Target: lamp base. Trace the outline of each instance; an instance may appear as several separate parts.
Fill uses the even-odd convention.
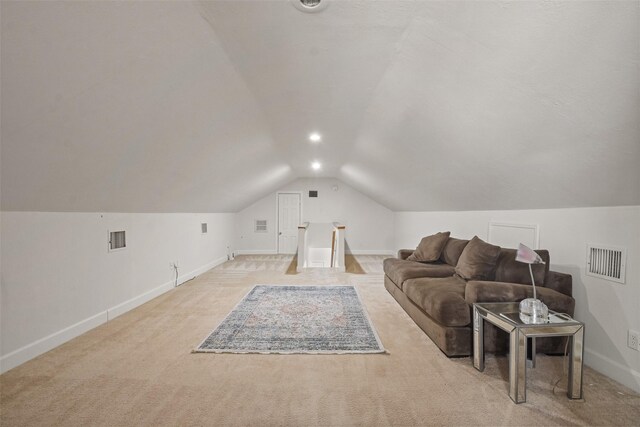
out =
[[[521,320],[525,323],[530,324],[546,323],[548,319],[548,308],[543,302],[538,299],[528,298],[521,301],[519,307]]]

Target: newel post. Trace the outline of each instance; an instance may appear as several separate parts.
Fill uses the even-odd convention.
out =
[[[307,268],[306,251],[306,233],[309,223],[307,222],[298,226],[298,233],[297,256],[297,263],[296,272],[301,272],[303,268]]]

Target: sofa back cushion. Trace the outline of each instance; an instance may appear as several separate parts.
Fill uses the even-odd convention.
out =
[[[496,263],[501,252],[501,248],[483,241],[476,236],[474,236],[465,247],[459,259],[455,269],[456,275],[467,280],[494,280],[495,275]]]
[[[406,259],[410,261],[429,262],[433,262],[438,260],[445,245],[450,236],[450,232],[440,232],[436,234],[422,238],[422,239],[415,251]]]
[[[531,277],[529,271],[528,265],[524,263],[515,260],[516,254],[516,249],[512,249],[502,248],[496,264],[495,280],[501,282],[507,282],[525,284],[531,285]],[[536,250],[535,252],[539,254],[546,264],[532,264],[532,270],[536,285],[544,285],[545,278],[549,269],[549,261],[550,259],[548,250]]]
[[[466,246],[469,242],[469,240],[465,240],[453,238],[449,238],[446,243],[442,251],[440,258],[441,261],[452,266],[456,266],[461,255]]]

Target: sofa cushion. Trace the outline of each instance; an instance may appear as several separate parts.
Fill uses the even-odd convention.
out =
[[[470,324],[470,306],[465,300],[465,292],[466,282],[462,279],[456,276],[442,278],[422,278],[406,280],[404,283],[404,292],[411,301],[419,307],[432,318],[444,326],[465,326]]]
[[[545,278],[544,287],[555,290],[565,295],[572,296],[572,276],[569,274],[552,271],[549,271]]]
[[[439,232],[439,233],[422,238],[419,244],[414,252],[405,259],[410,261],[427,262],[433,262],[438,260],[446,243],[450,236],[450,232]]]
[[[426,264],[413,261],[402,260],[394,258],[388,258],[383,261],[383,266],[385,274],[401,289],[403,289],[403,283],[408,279],[424,277],[445,277],[452,276],[456,270],[447,264],[435,263]]]
[[[500,254],[501,248],[497,246],[487,243],[475,236],[465,247],[459,259],[455,269],[456,274],[462,278],[468,280],[476,279],[479,280],[494,280],[496,263]]]
[[[496,261],[495,281],[525,284],[531,284],[531,278],[528,265],[524,263],[515,260],[517,249],[510,249],[502,248],[497,263]],[[549,254],[547,250],[536,250],[535,252],[539,254],[546,264],[532,264],[532,270],[536,285],[543,285],[545,278],[549,269]]]
[[[446,243],[441,253],[440,260],[445,263],[455,267],[456,266],[461,255],[466,246],[469,242],[469,240],[465,240],[453,238],[449,238]]]

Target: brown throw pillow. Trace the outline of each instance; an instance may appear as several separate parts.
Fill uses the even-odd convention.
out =
[[[476,236],[474,236],[465,247],[458,261],[455,271],[457,275],[466,280],[492,280],[495,273],[495,266],[501,251],[499,246],[492,245],[483,241]]]
[[[445,262],[445,263],[455,267],[456,266],[461,255],[469,240],[465,240],[453,238],[449,238],[444,247],[441,254],[440,259]]]
[[[432,262],[438,260],[445,245],[450,236],[450,232],[439,232],[437,234],[425,237],[421,241],[416,249],[407,259],[411,261],[426,262]]]

